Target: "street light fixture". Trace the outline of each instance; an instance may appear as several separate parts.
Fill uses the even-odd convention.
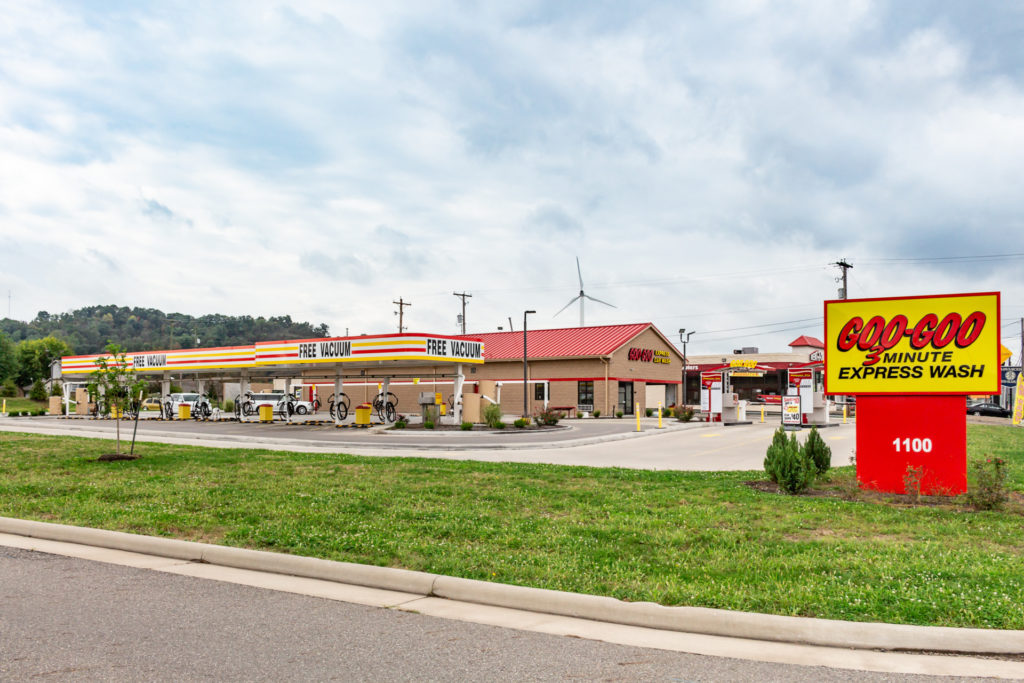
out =
[[[682,401],[681,402],[684,408],[686,407],[687,395],[686,391],[687,387],[687,356],[686,349],[689,338],[696,332],[692,331],[687,333],[685,328],[679,328],[680,341],[683,343],[683,378],[682,376],[683,383],[682,387],[683,393]]]
[[[536,310],[525,310],[523,317],[523,375],[524,379],[523,386],[523,418],[528,417],[528,395],[527,391],[528,387],[527,356],[527,314],[536,314]]]

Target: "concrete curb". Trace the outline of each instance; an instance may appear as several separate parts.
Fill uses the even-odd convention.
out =
[[[1024,655],[1024,631],[973,629],[851,622],[748,613],[697,607],[668,607],[652,603],[627,603],[612,598],[514,586],[399,569],[363,565],[118,532],[0,517],[0,532],[41,539],[54,540],[252,570],[290,575],[480,604],[627,625],[683,632],[830,647],[911,652],[936,652],[954,654]]]

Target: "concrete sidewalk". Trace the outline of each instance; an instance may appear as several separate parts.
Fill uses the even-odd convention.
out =
[[[1011,678],[1024,678],[1024,662],[1016,661],[1024,652],[1024,632],[861,623],[753,614],[694,607],[666,607],[650,603],[628,603],[609,598],[505,585],[389,568],[360,565],[78,527],[0,517],[0,545],[238,583],[449,618],[648,647],[763,661],[885,672]]]

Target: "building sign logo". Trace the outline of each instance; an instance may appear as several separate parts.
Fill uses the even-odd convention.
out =
[[[849,394],[970,394],[997,393],[999,384],[999,293],[979,293],[920,297],[825,301],[825,321],[826,393]]]
[[[635,348],[630,348],[627,355],[628,360],[632,361],[649,362],[667,364],[671,364],[671,357],[667,351],[649,349]]]

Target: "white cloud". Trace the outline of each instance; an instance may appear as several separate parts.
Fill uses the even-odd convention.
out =
[[[674,3],[526,3],[488,8],[462,3],[246,3],[213,5],[198,13],[187,3],[106,8],[44,2],[10,4],[0,11],[0,236],[0,287],[15,290],[16,318],[100,303],[147,306],[193,313],[286,314],[358,333],[394,329],[391,301],[403,296],[412,329],[455,331],[456,291],[473,291],[467,311],[470,329],[492,329],[534,307],[539,325],[574,325],[575,315],[550,316],[578,291],[574,257],[581,259],[587,292],[619,307],[587,307],[588,323],[652,320],[670,334],[679,327],[713,330],[814,317],[835,293],[836,258],[853,259],[851,294],[871,296],[1001,288],[1007,315],[1024,314],[1023,260],[889,263],[882,259],[998,253],[1021,226],[1023,51],[992,56],[989,28],[1020,25],[1019,13],[998,3],[972,4],[974,22],[936,10],[916,16],[891,2],[712,3],[700,8]],[[799,332],[753,332],[742,344],[779,349]],[[728,344],[697,335],[690,352],[717,352]]]

